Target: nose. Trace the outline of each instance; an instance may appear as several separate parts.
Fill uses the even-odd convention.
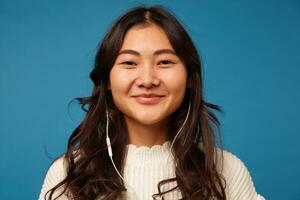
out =
[[[156,74],[155,71],[152,66],[144,66],[140,71],[138,79],[136,80],[136,84],[140,87],[150,88],[156,86],[158,86],[160,82],[159,79]]]

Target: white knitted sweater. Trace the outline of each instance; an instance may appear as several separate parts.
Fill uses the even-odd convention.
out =
[[[123,194],[122,199],[131,200],[153,200],[152,195],[158,193],[157,184],[162,180],[175,177],[175,166],[171,155],[169,161],[167,161],[169,155],[170,141],[166,141],[163,145],[156,145],[150,148],[145,146],[141,147],[137,147],[131,144],[127,145],[128,152],[126,158],[124,173],[124,179],[129,185],[126,186],[127,192]],[[224,160],[223,167],[218,166],[218,168],[225,178],[227,186],[225,190],[227,196],[227,200],[264,200],[264,198],[256,193],[250,174],[242,161],[234,155],[224,150]],[[51,165],[46,175],[39,197],[40,200],[42,200],[46,192],[58,183],[64,178],[66,173],[64,160],[62,156]],[[180,191],[176,190],[166,194],[163,196],[165,200],[177,200],[182,198]],[[173,182],[162,187],[162,191],[165,191],[177,185]],[[67,200],[67,196],[63,195],[58,200]],[[60,190],[54,194],[54,198],[60,193]],[[219,149],[218,152],[222,152]]]

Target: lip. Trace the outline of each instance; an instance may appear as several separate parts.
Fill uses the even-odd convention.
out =
[[[142,95],[133,96],[133,97],[138,103],[143,104],[149,105],[154,104],[155,104],[159,103],[164,96],[163,95],[153,94],[140,94]]]

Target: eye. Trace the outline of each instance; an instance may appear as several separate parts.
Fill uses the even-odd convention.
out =
[[[169,60],[162,60],[157,64],[160,65],[164,65],[162,66],[173,64],[175,63]]]
[[[125,68],[132,69],[130,68],[135,68],[137,64],[135,62],[131,61],[125,61],[119,64],[125,66]]]
[[[136,65],[136,63],[132,61],[125,61],[120,64],[127,65]]]

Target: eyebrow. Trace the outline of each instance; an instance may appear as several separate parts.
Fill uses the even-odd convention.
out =
[[[166,54],[171,54],[177,56],[176,52],[170,49],[158,49],[160,50],[156,50],[153,54],[153,55]],[[133,55],[140,56],[140,53],[137,51],[129,49],[125,49],[121,51],[120,51],[118,55],[125,54],[129,54]]]

